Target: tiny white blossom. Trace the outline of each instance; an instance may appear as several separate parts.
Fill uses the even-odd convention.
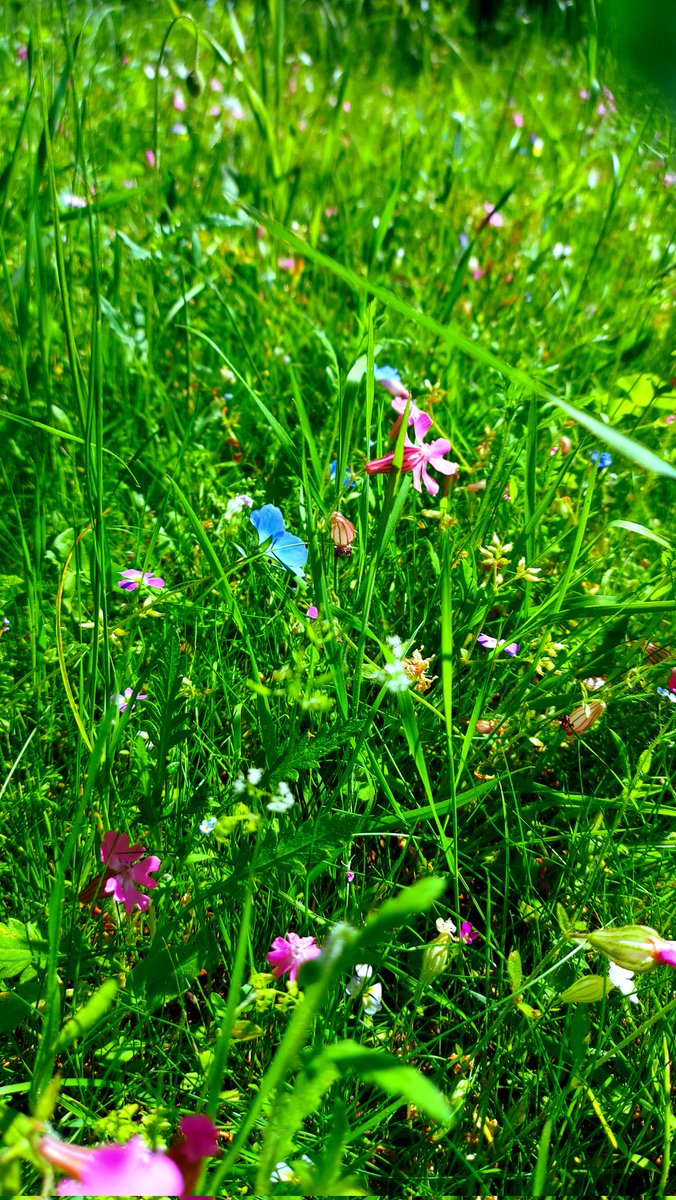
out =
[[[263,770],[257,767],[253,767],[249,769],[247,776],[247,781],[253,786],[257,786],[262,778],[263,774]]]
[[[396,662],[385,664],[382,672],[383,680],[388,691],[395,693],[404,692],[409,689],[411,682],[401,661],[397,660]]]
[[[439,918],[436,922],[436,930],[440,933],[451,935],[456,933],[456,926],[452,920],[448,919],[446,920]]]
[[[619,966],[615,963],[611,961],[609,964],[609,969],[608,973],[611,983],[619,989],[623,995],[627,996],[632,1003],[638,1004],[638,998],[633,981],[634,977],[634,972]]]
[[[234,782],[232,786],[235,793],[239,795],[243,793],[246,789],[246,785],[244,779],[240,774]]]

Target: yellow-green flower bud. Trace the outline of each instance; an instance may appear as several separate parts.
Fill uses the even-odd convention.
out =
[[[427,988],[439,974],[445,970],[449,956],[450,939],[448,934],[442,933],[424,948],[420,976],[420,981],[423,987]]]
[[[644,973],[651,970],[661,962],[657,949],[663,943],[657,932],[648,926],[631,925],[612,929],[602,929],[584,935],[586,940],[593,948],[602,953],[622,968],[638,973]]]
[[[560,995],[559,1000],[565,1003],[592,1003],[601,1000],[613,985],[607,977],[598,975],[588,975],[578,980]]]

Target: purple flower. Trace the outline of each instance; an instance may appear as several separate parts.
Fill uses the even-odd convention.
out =
[[[345,878],[348,885],[353,883],[355,878],[355,872],[351,870],[347,870]]]
[[[130,687],[125,689],[124,694],[117,694],[113,695],[112,699],[121,713],[125,712],[128,706],[130,700],[134,693],[134,689]],[[139,700],[143,700],[147,698],[147,694],[138,693],[136,698]],[[136,705],[132,704],[132,711],[135,709]]]
[[[505,639],[499,640],[483,633],[476,637],[477,642],[481,647],[489,650],[493,650],[497,647],[504,647],[504,652],[511,657],[515,657],[519,653],[520,647],[518,643],[514,642],[506,644]]]
[[[136,569],[131,569],[121,572],[121,578],[118,582],[117,586],[126,591],[134,591],[141,583],[145,586],[160,590],[165,587],[165,582],[161,577],[157,577],[149,572],[142,572]]]
[[[459,936],[461,940],[467,944],[472,944],[480,936],[477,930],[475,930],[470,921],[461,921]]]

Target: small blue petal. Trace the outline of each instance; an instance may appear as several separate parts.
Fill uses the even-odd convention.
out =
[[[355,487],[356,485],[351,472],[350,468],[346,468],[342,488],[347,488],[348,486]],[[333,460],[329,467],[329,475],[331,481],[335,481],[337,470],[337,460]]]
[[[600,470],[607,468],[612,464],[612,455],[608,452],[593,451],[591,455],[591,462],[597,464],[597,469]]]
[[[284,567],[297,576],[303,576],[302,569],[308,558],[307,548],[301,539],[286,531],[281,511],[274,505],[265,505],[262,509],[252,511],[250,518],[251,522],[258,531],[259,545],[269,541],[265,553],[280,566]]]
[[[273,505],[268,504],[259,509],[253,510],[250,515],[250,521],[258,531],[259,545],[271,537],[275,537],[285,532],[284,520],[280,509]]]
[[[380,382],[384,380],[391,380],[400,383],[401,379],[398,370],[388,365],[381,367],[374,365],[374,376],[376,381]]]

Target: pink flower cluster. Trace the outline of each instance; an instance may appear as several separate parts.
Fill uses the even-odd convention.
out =
[[[442,437],[426,444],[424,439],[432,424],[432,418],[412,403],[408,404],[408,393],[402,387],[395,395],[392,401],[392,408],[400,415],[390,431],[390,438],[397,438],[408,405],[408,425],[413,427],[415,441],[411,441],[407,434],[405,438],[401,472],[412,471],[414,489],[421,493],[423,484],[430,495],[437,495],[440,486],[428,472],[429,467],[447,476],[454,476],[458,470],[457,464],[446,460],[445,455],[451,451],[450,441]],[[390,452],[381,458],[367,462],[365,468],[368,474],[390,474],[393,468],[394,452]],[[390,382],[379,379],[380,384],[392,393]]]

